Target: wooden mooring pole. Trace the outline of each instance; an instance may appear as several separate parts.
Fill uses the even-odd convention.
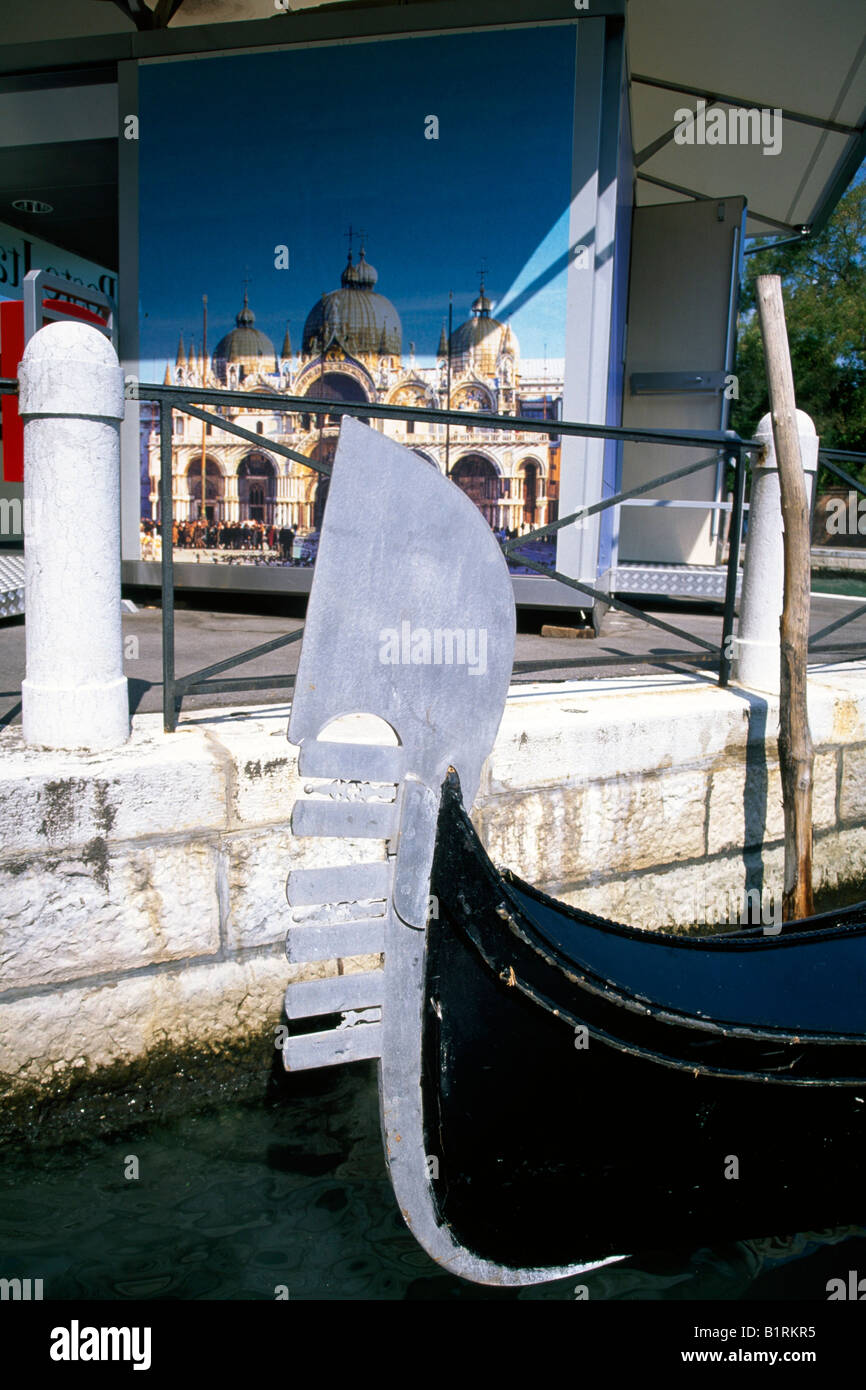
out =
[[[763,340],[784,527],[784,599],[780,627],[781,645],[779,750],[784,812],[785,856],[782,914],[784,921],[810,916],[813,911],[812,878],[812,795],[814,754],[808,723],[806,674],[810,608],[811,564],[810,514],[801,456],[793,378],[786,328],[780,277],[767,274],[756,279],[757,308]]]

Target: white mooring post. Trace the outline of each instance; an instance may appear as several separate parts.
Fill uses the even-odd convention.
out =
[[[761,464],[753,465],[738,631],[734,646],[733,678],[740,685],[764,693],[779,695],[780,688],[780,622],[783,604],[784,568],[784,547],[780,488],[771,415],[767,413],[759,423],[755,436],[767,447]],[[811,417],[797,409],[801,453],[808,499],[810,503],[816,470],[819,441]]]
[[[122,666],[119,522],[119,423],[124,414],[124,381],[114,348],[108,338],[91,325],[54,321],[37,332],[27,345],[19,371],[19,409],[24,422],[24,461],[26,676],[22,688],[24,740],[29,744],[55,749],[102,750],[122,744],[129,736],[128,689]]]

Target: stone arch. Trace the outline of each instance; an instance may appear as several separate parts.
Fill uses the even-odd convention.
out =
[[[297,394],[319,399],[342,401],[348,403],[369,403],[375,399],[376,388],[368,373],[352,364],[343,362],[329,362],[325,360],[323,372],[321,362],[315,364],[303,374],[296,387]],[[322,417],[311,414],[302,416],[302,429],[312,429],[320,422],[324,425],[339,425],[340,415]]]
[[[330,481],[330,474],[316,473],[312,494],[311,526],[314,531],[320,531],[324,517]],[[308,452],[309,457],[332,468],[338,440],[338,436],[334,434],[325,436],[316,442]]]
[[[435,395],[425,382],[415,376],[401,379],[386,395],[386,403],[395,406],[405,405],[410,408],[427,409],[435,407],[436,400]],[[396,421],[396,426],[407,434],[415,433],[416,421]]]
[[[517,476],[520,485],[522,506],[521,513],[522,522],[530,527],[541,524],[539,499],[543,491],[544,469],[540,460],[532,456],[528,456],[520,461],[517,470]]]
[[[464,453],[459,456],[452,467],[452,478],[463,465],[467,465],[462,469],[465,476],[488,476],[500,479],[504,476],[502,466],[496,457],[487,453],[482,449],[474,448],[466,448]]]
[[[413,404],[416,400],[423,405],[433,393],[427,383],[415,377],[407,377],[397,382],[386,395],[386,404]]]
[[[461,456],[452,467],[451,474],[452,479],[480,509],[492,528],[502,523],[500,503],[503,496],[503,481],[498,465],[487,456],[477,451],[469,451]]]
[[[239,510],[240,521],[258,521],[268,526],[274,523],[275,512],[277,468],[272,458],[262,450],[252,449],[241,460],[237,469]]]
[[[452,389],[452,409],[468,409],[479,411],[495,412],[496,403],[491,391],[484,383],[477,379],[469,379],[461,383]]]
[[[215,522],[222,520],[225,495],[225,476],[219,461],[210,454],[205,455],[205,513],[208,521]],[[187,462],[184,473],[189,501],[189,520],[198,520],[201,514],[201,458],[193,456]]]

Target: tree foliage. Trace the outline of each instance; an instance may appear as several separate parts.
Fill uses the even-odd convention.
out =
[[[821,234],[794,244],[747,256],[741,294],[736,371],[740,393],[732,412],[732,425],[743,437],[752,437],[759,420],[769,409],[763,351],[756,309],[755,280],[761,273],[781,276],[797,404],[812,417],[823,446],[866,452],[866,179],[861,178],[842,198]]]

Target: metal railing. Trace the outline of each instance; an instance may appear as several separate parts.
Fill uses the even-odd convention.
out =
[[[716,665],[721,686],[729,682],[748,455],[761,451],[760,441],[742,438],[733,431],[666,430],[609,426],[557,420],[556,431],[561,436],[676,446],[705,446],[714,450],[707,457],[617,493],[502,544],[504,555],[522,568],[535,572],[701,649],[702,655],[665,648],[652,652],[652,664],[664,665],[686,656],[693,664]],[[519,553],[529,543],[619,505],[639,505],[641,495],[706,468],[717,466],[720,460],[735,469],[732,503],[697,502],[706,509],[731,509],[721,642],[716,644],[641,610],[610,593]],[[349,403],[245,391],[128,383],[127,395],[159,403],[160,505],[162,612],[163,715],[166,731],[174,731],[184,696],[210,693],[293,688],[293,675],[271,675],[224,678],[224,673],[301,639],[303,628],[181,676],[176,674],[173,531],[172,413],[174,409],[328,477],[330,466],[201,407],[232,406],[307,415],[422,422],[432,425],[465,424],[513,439],[516,431],[531,437],[549,434],[551,421],[495,414],[366,403]],[[845,450],[820,449],[818,462],[865,496],[866,487],[839,466],[839,460],[866,464],[866,454]],[[811,636],[808,650],[822,654],[846,650],[846,645],[817,645],[840,628],[866,613],[866,602]],[[634,664],[635,653],[620,655],[544,662],[544,668]],[[17,394],[18,384],[15,379],[0,379],[0,394]],[[517,662],[514,670],[542,669],[534,662]],[[862,642],[847,645],[860,651]]]
[[[714,450],[706,457],[605,498],[500,545],[505,557],[520,568],[540,574],[701,649],[701,654],[661,648],[652,652],[652,664],[664,665],[685,657],[694,664],[717,665],[720,686],[729,682],[748,456],[761,449],[760,441],[743,439],[733,431],[663,430],[556,421],[558,435],[680,447],[710,446]],[[640,502],[642,495],[721,462],[734,468],[733,500],[729,503],[701,501],[692,505],[731,512],[721,638],[719,645],[640,609],[613,594],[520,553],[528,544],[619,505],[685,506],[690,504],[655,500]],[[422,422],[432,426],[462,424],[489,431],[494,438],[538,437],[549,433],[550,421],[487,413],[335,401],[216,388],[177,387],[130,382],[126,394],[159,404],[161,578],[162,600],[163,721],[166,731],[174,731],[185,695],[293,688],[293,675],[225,677],[224,673],[301,639],[303,628],[181,676],[176,674],[173,527],[173,414],[175,410],[297,463],[326,477],[331,467],[271,438],[251,431],[213,410],[227,406],[321,416]],[[866,613],[866,602],[811,636],[809,651],[823,654],[862,649],[862,643],[819,645],[827,637]],[[866,454],[845,450],[821,449],[818,462],[864,496],[866,487],[839,466],[840,460],[866,465]],[[634,664],[635,653],[617,655],[542,662],[544,668]],[[0,394],[17,394],[17,380],[0,380]],[[537,662],[516,662],[514,670],[542,669]]]
[[[838,461],[853,462],[862,466],[866,465],[866,453],[851,451],[819,448],[818,457],[819,468],[822,466],[842,479],[853,489],[866,496],[866,486],[840,467]],[[808,651],[823,654],[845,650],[861,650],[862,643],[835,644],[822,647],[817,644],[852,621],[866,614],[866,602],[810,636],[808,646]],[[814,492],[817,494],[817,474]]]
[[[557,435],[661,445],[714,448],[708,457],[616,494],[501,545],[504,553],[521,567],[534,571],[702,649],[704,662],[718,664],[719,682],[724,686],[729,681],[744,498],[747,453],[760,449],[759,441],[742,439],[733,431],[665,430],[598,425],[557,420]],[[519,554],[528,543],[698,471],[718,465],[720,457],[735,470],[721,641],[718,645],[637,608],[607,592]],[[175,672],[173,525],[172,412],[176,410],[328,477],[330,466],[250,430],[202,406],[232,406],[307,415],[420,422],[430,425],[460,425],[512,434],[548,435],[551,421],[487,413],[336,401],[247,391],[131,383],[129,396],[156,402],[160,408],[159,440],[160,462],[159,503],[160,507],[163,655],[163,717],[166,731],[174,731],[184,695],[291,688],[294,676],[255,676],[224,678],[222,673],[301,639],[303,628],[180,677]],[[697,660],[694,653],[667,651],[653,655],[657,662],[685,656]],[[592,660],[597,664],[622,664],[635,658],[627,656]],[[706,502],[704,507],[724,507],[729,504]],[[572,667],[587,663],[572,659],[565,663]]]

